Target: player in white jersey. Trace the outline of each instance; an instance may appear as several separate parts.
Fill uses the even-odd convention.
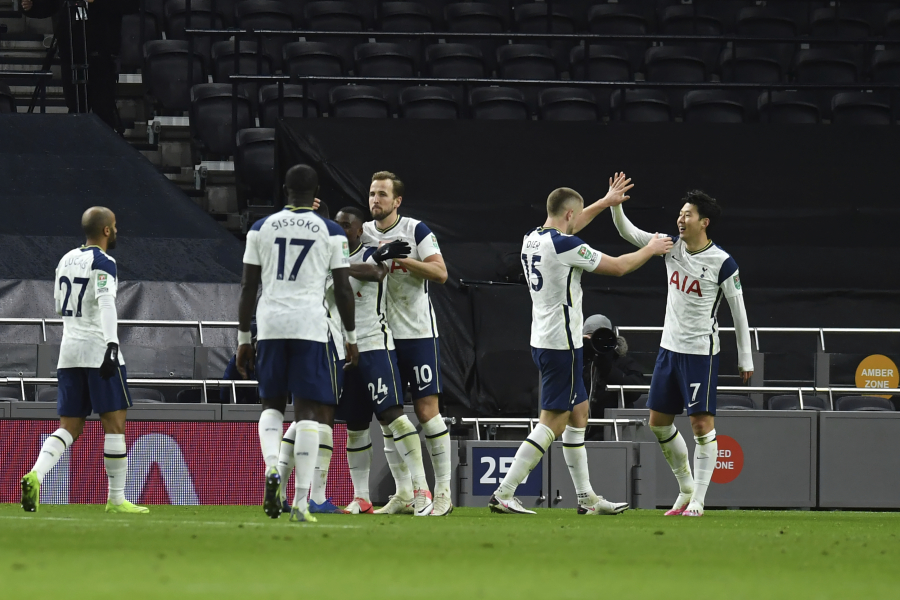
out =
[[[583,383],[583,323],[581,277],[584,271],[599,274],[621,276],[634,271],[655,255],[666,254],[673,244],[669,238],[652,238],[640,251],[618,257],[604,255],[573,235],[603,209],[627,198],[626,194],[631,182],[618,174],[610,182],[609,192],[604,198],[588,207],[591,211],[584,217],[584,199],[571,188],[560,188],[552,192],[547,199],[547,219],[544,225],[528,233],[524,238],[521,257],[533,304],[531,336],[532,357],[541,374],[541,404],[540,421],[519,448],[509,471],[489,501],[491,512],[533,514],[514,497],[515,490],[535,467],[556,437],[562,435],[564,456],[577,493],[579,514],[618,514],[628,509],[628,503],[613,503],[596,494],[590,484],[584,439],[589,413],[588,396]]]
[[[127,408],[132,407],[123,356],[119,353],[115,301],[118,283],[116,261],[106,253],[116,247],[116,219],[112,211],[103,207],[93,207],[84,212],[81,225],[86,237],[85,245],[69,252],[59,261],[54,278],[54,296],[57,313],[63,317],[63,332],[57,369],[58,389],[57,401],[60,427],[45,440],[33,469],[21,479],[22,507],[26,512],[38,511],[40,486],[47,472],[54,467],[64,453],[82,433],[87,415],[98,412],[105,433],[104,448],[104,463],[110,485],[106,513],[148,513],[148,508],[133,505],[124,496],[128,464],[125,432]]]
[[[664,455],[679,483],[680,493],[673,507],[666,515],[702,516],[704,509],[705,497],[715,466],[718,452],[714,424],[719,351],[718,327],[716,314],[723,297],[728,301],[733,316],[738,348],[738,364],[744,383],[749,382],[753,372],[749,330],[737,264],[731,256],[708,238],[707,229],[722,213],[716,200],[700,191],[692,191],[687,194],[677,220],[678,235],[671,253],[666,258],[668,285],[667,305],[663,332],[647,405],[650,410],[650,426],[658,440]],[[621,236],[635,245],[645,245],[652,235],[635,227],[627,218],[620,204],[612,209],[613,220]],[[686,444],[673,425],[675,416],[682,413],[686,407],[696,442],[694,457],[694,473],[692,478]]]
[[[387,427],[383,427],[386,454],[396,485],[396,492],[386,506],[375,512],[381,514],[409,512],[414,502],[416,514],[425,512],[433,503],[432,516],[445,516],[452,510],[450,487],[451,471],[451,449],[449,432],[439,412],[439,396],[441,392],[440,349],[435,315],[428,293],[429,283],[444,284],[447,279],[447,269],[441,254],[437,239],[424,222],[397,214],[403,200],[404,184],[393,173],[382,171],[373,175],[369,191],[369,208],[374,220],[364,225],[362,243],[376,247],[395,240],[404,240],[411,246],[409,258],[394,260],[387,276],[387,319],[393,333],[403,390],[410,389],[417,418],[422,426],[435,474],[435,491],[433,500],[428,488],[416,488],[403,468],[403,459],[397,454],[392,433]]]
[[[348,364],[356,366],[358,354],[355,333],[353,294],[348,275],[349,259],[348,244],[342,229],[333,222],[317,215],[312,207],[318,185],[317,172],[305,165],[296,165],[287,172],[284,187],[288,203],[283,210],[256,222],[247,236],[239,311],[238,351],[236,365],[243,377],[257,352],[256,371],[263,409],[259,421],[260,441],[266,468],[264,510],[269,517],[277,518],[282,510],[279,494],[280,480],[277,464],[288,394],[292,395],[297,431],[295,446],[295,491],[291,520],[316,521],[308,509],[307,494],[312,478],[319,445],[319,423],[331,422],[336,402],[336,374],[328,350],[329,334],[324,297],[329,268],[333,274],[335,299],[346,333]],[[250,322],[256,305],[257,347],[255,353],[250,341]],[[256,298],[261,281],[262,293],[257,307]]]

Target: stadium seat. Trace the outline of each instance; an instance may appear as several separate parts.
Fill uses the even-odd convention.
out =
[[[258,52],[257,42],[247,41],[241,41],[239,47],[238,66],[240,74],[251,75],[268,75],[274,72],[274,63],[273,58],[264,52]],[[214,43],[211,49],[211,71],[214,83],[231,83],[229,77],[234,73],[235,43],[231,41],[223,41]],[[239,88],[252,99],[255,108],[259,84],[250,82],[240,83]]]
[[[740,10],[744,8],[756,6],[756,2],[752,0],[697,0],[691,4],[697,8],[697,12],[709,18],[713,18],[720,21],[723,33],[734,33],[736,26],[736,20]],[[678,2],[672,2],[673,5]]]
[[[188,42],[179,40],[157,40],[144,43],[144,61],[143,82],[147,85],[149,94],[159,102],[162,107],[168,111],[182,112],[190,109],[190,90],[193,85],[207,82],[207,77],[203,59],[199,52],[195,51],[192,57],[189,53]],[[189,82],[189,65],[193,61],[193,79]]]
[[[632,408],[641,409],[645,409],[647,402],[649,399],[649,394],[641,394],[635,401]]]
[[[835,95],[832,100],[832,122],[836,124],[875,125],[890,125],[892,120],[892,114],[890,96],[885,94],[860,92],[842,92]]]
[[[455,119],[459,117],[459,106],[452,92],[442,87],[432,86],[417,86],[404,89],[400,94],[400,115],[405,118],[422,119]]]
[[[165,6],[166,0],[141,0],[146,14],[152,15],[156,20],[157,26],[159,30],[163,30],[165,21]]]
[[[219,158],[232,157],[235,149],[236,131],[252,126],[251,113],[252,115],[251,101],[248,95],[239,89],[237,97],[233,97],[232,86],[228,84],[211,83],[196,85],[191,88],[191,98],[190,125],[193,139],[201,141],[205,150]],[[232,104],[235,99],[237,103],[237,129],[233,128]]]
[[[817,9],[812,11],[810,21],[810,33],[811,37],[838,38],[851,40],[869,37],[871,33],[871,26],[866,20],[859,16],[854,15],[843,6],[839,9],[830,7]],[[856,60],[861,62],[864,58],[865,48],[860,44],[834,45],[829,43],[828,48],[840,48],[852,56]],[[871,45],[868,50],[869,54],[874,49]]]
[[[758,97],[758,112],[760,122],[782,124],[816,124],[820,122],[821,116],[820,110],[816,102],[810,99],[807,94],[796,92],[789,92],[772,91],[771,95],[765,91]]]
[[[646,17],[630,7],[613,4],[600,4],[592,7],[588,14],[589,32],[596,34],[643,35],[650,33],[649,23]],[[631,62],[632,71],[640,71],[643,65],[644,56],[649,44],[643,41],[622,42],[623,47],[627,49]]]
[[[622,47],[605,45],[590,45],[588,54],[587,65],[585,59],[585,46],[575,46],[570,53],[570,65],[569,69],[573,80],[603,81],[633,81],[629,58],[626,50]]]
[[[293,18],[283,2],[272,0],[242,0],[234,7],[237,26],[243,29],[258,30],[262,29],[275,30],[292,30],[294,25]],[[263,40],[263,47],[266,54],[274,58],[274,66],[277,71],[282,69],[282,49],[285,44],[296,38],[296,36],[267,34]]]
[[[527,103],[524,94],[518,89],[506,87],[483,87],[471,91],[469,101],[472,117],[481,120],[527,120],[530,116]]]
[[[706,78],[706,67],[704,61],[685,48],[672,46],[649,48],[646,53],[644,71],[647,80],[653,82],[674,82],[693,83],[704,82]],[[666,92],[671,106],[676,107],[679,113],[682,106],[687,88],[682,89],[671,89]]]
[[[833,83],[837,84],[856,83],[859,75],[857,64],[843,49],[820,48],[818,49],[808,49],[797,51],[794,62],[794,70],[797,81],[801,83]]]
[[[498,71],[500,79],[527,80],[557,80],[556,62],[552,50],[546,46],[534,44],[513,44],[499,47],[497,51]],[[530,112],[536,112],[539,87],[535,86],[523,86],[522,90],[529,105]]]
[[[187,40],[185,32],[187,20],[186,0],[168,0],[165,5],[166,40]],[[191,29],[222,29],[224,25],[224,18],[219,8],[213,13],[211,0],[191,0]],[[198,52],[208,61],[210,57],[211,45],[216,41],[220,41],[223,36],[197,35],[194,38],[194,50]]]
[[[433,19],[427,7],[417,2],[407,2],[383,2],[378,9],[380,30],[387,32],[430,32],[434,30]],[[411,38],[407,39],[397,38],[391,38],[384,40],[403,46],[408,54],[413,57],[417,70],[423,63],[423,50],[427,43],[421,39]]]
[[[545,2],[532,2],[524,4],[519,4],[514,7],[515,30],[522,33],[539,33],[572,34],[576,32],[575,21],[571,16],[562,9],[566,6],[564,2],[554,2],[551,7]],[[572,41],[534,41],[551,48],[557,63],[557,70],[562,71],[567,70],[569,53],[572,46]]]
[[[610,100],[611,108],[611,118],[619,121],[632,122],[668,122],[672,118],[668,95],[661,90],[643,89],[629,89],[627,90],[616,90],[612,92]]]
[[[599,117],[598,107],[596,99],[590,91],[582,88],[562,87],[543,89],[538,97],[539,115],[540,119],[550,121],[597,121]]]
[[[129,394],[134,402],[164,402],[164,397],[163,393],[156,389],[135,387],[128,387]]]
[[[16,113],[16,106],[15,99],[10,89],[6,84],[0,83],[0,113]]]
[[[331,116],[341,118],[349,117],[362,118],[390,118],[389,104],[380,88],[369,86],[345,85],[332,88],[330,92]]]
[[[717,410],[754,410],[755,406],[750,397],[742,395],[728,394],[718,394],[716,400]]]
[[[121,38],[119,57],[122,73],[134,73],[143,66],[143,58],[141,38],[141,14],[129,14],[122,17]],[[160,39],[160,29],[153,14],[147,13],[143,21],[143,42]]]
[[[741,123],[745,121],[745,108],[740,95],[724,90],[695,90],[684,94],[684,113],[683,117],[685,122],[704,123]]]
[[[191,389],[185,389],[181,390],[177,393],[176,400],[177,403],[202,403],[202,390],[193,388]],[[212,400],[215,396],[217,399],[219,395],[208,389],[208,400]]]
[[[364,77],[392,77],[407,78],[414,77],[416,73],[413,57],[407,52],[405,47],[399,44],[374,42],[357,45],[354,49],[354,61],[356,68],[356,75]],[[392,111],[396,111],[400,89],[407,87],[410,83],[386,83],[378,85],[383,91],[391,106]]]
[[[288,118],[304,118],[304,105],[307,113],[306,117],[319,117],[318,103],[311,98],[305,99],[303,92],[303,86],[296,84],[284,84],[281,103],[282,109],[281,117]],[[270,84],[260,88],[258,96],[258,116],[261,127],[275,127],[279,116],[279,84]]]
[[[774,7],[766,6],[756,6],[742,9],[738,12],[736,23],[736,31],[737,35],[765,38],[796,38],[798,34],[798,25],[792,18]],[[754,44],[747,47],[759,49],[768,49],[776,55],[783,69],[788,68],[797,44],[793,43],[769,43],[765,45]]]
[[[886,37],[893,38],[900,38],[900,9],[889,11],[885,19],[884,26],[884,32]]]
[[[777,56],[768,49],[748,47],[726,48],[721,53],[719,61],[719,72],[722,81],[730,83],[734,82],[749,83],[780,83],[783,79],[783,69]]]
[[[40,402],[57,402],[58,394],[58,389],[56,386],[50,387],[40,387],[36,393],[35,401]]]
[[[888,399],[872,396],[845,396],[836,400],[835,407],[837,411],[872,411],[876,412],[885,411],[894,411],[894,406]]]
[[[0,402],[19,402],[23,399],[17,396],[8,395],[6,396],[0,396]]]
[[[239,130],[237,134],[234,168],[238,205],[238,209],[241,213],[250,205],[274,205],[276,184],[274,168],[275,164],[275,129],[263,127]]]
[[[667,35],[695,35],[718,36],[724,34],[724,28],[722,23],[719,19],[704,12],[706,4],[690,4],[665,7],[660,24],[660,32]],[[715,66],[722,48],[722,42],[679,42],[680,45],[703,60],[707,70],[711,72]]]
[[[309,30],[353,32],[363,31],[365,22],[356,5],[352,2],[326,0],[312,2],[306,5],[304,9],[305,28]],[[319,41],[327,43],[341,58],[345,65],[353,65],[353,48],[365,39],[360,37],[319,37],[308,36],[306,41]]]
[[[872,81],[879,83],[900,83],[900,48],[891,48],[873,53],[871,68]]]
[[[779,395],[771,397],[768,401],[768,406],[770,410],[800,410],[800,399],[795,393],[788,395]],[[828,401],[820,397],[803,395],[803,410],[828,411],[829,409]]]
[[[303,41],[286,44],[283,49],[283,65],[284,73],[290,75],[293,80],[297,81],[306,76],[327,76],[334,77],[344,75],[342,59],[338,52],[325,42],[313,42]],[[319,106],[327,106],[329,102],[328,92],[334,84],[329,82],[310,82],[308,86],[309,96],[318,102]]]
[[[427,47],[425,51],[426,61],[426,72],[430,77],[441,78],[484,78],[486,74],[486,69],[482,53],[479,47],[469,44],[448,43],[444,44],[434,44]],[[443,85],[453,93],[458,103],[462,106],[467,100],[467,93],[462,85],[452,85]]]
[[[448,32],[459,33],[503,33],[505,29],[504,18],[500,10],[494,5],[482,2],[460,2],[446,5],[444,15]],[[479,47],[485,60],[488,71],[493,71],[496,66],[496,50],[502,43],[495,39],[467,39],[465,42]]]

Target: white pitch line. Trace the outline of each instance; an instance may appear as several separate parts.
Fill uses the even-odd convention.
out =
[[[0,515],[0,519],[30,520],[41,521],[59,521],[101,523],[118,524],[123,524],[127,526],[133,523],[139,523],[179,525],[204,525],[245,526],[258,527],[265,526],[265,523],[253,522],[243,522],[239,523],[216,521],[174,520],[161,520],[145,519],[138,517],[133,521],[128,523],[118,520],[102,520],[68,517],[11,516],[6,516]],[[352,529],[362,528],[360,526],[350,525],[322,524],[312,524],[311,522],[310,527],[321,528]]]

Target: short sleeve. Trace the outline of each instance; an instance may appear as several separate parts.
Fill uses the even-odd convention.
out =
[[[421,261],[435,254],[441,254],[440,248],[436,237],[430,229],[425,223],[420,222],[416,225],[415,232],[415,240],[419,257]]]
[[[92,264],[91,277],[91,285],[94,287],[95,297],[110,295],[115,299],[117,292],[117,265],[112,259],[104,254],[97,253]]]
[[[243,264],[257,265],[257,266],[261,265],[258,249],[258,244],[259,232],[256,230],[252,230],[247,233],[246,240],[245,251],[243,257]]]
[[[589,271],[595,270],[601,261],[601,252],[592,248],[578,237],[572,236],[554,236],[554,245],[560,262],[564,265]]]
[[[739,270],[737,265],[733,258],[728,257],[721,266],[719,272],[719,285],[727,299],[742,295],[742,288],[739,274]]]
[[[330,249],[329,268],[333,270],[336,269],[349,268],[350,264],[349,257],[349,245],[346,236],[342,235],[331,235],[329,238]]]

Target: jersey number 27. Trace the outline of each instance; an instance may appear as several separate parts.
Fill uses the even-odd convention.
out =
[[[73,312],[68,306],[72,291],[72,283],[66,275],[59,278],[59,287],[61,290],[64,285],[66,289],[65,296],[62,305],[61,315],[65,317],[68,316],[73,316]],[[78,294],[76,310],[74,316],[77,317],[82,317],[82,301],[90,280],[88,278],[76,277],[73,280],[75,284],[81,286],[80,290]]]

